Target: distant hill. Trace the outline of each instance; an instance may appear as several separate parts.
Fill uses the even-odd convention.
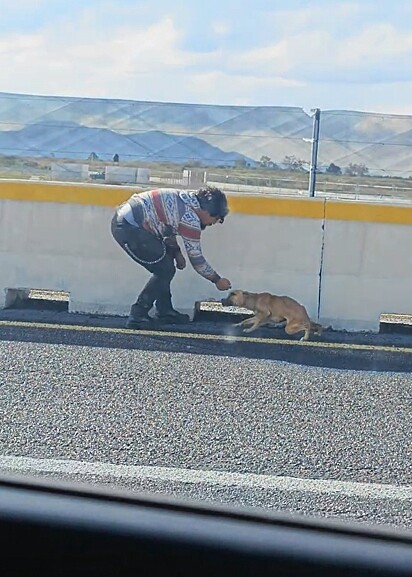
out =
[[[141,160],[185,162],[196,159],[212,165],[231,164],[240,159],[250,163],[259,161],[262,156],[269,156],[274,163],[281,164],[285,156],[294,155],[307,163],[310,159],[313,118],[301,108],[280,106],[233,106],[186,104],[139,101],[28,95],[0,93],[0,154],[27,154],[28,150],[38,156],[52,152],[58,157],[86,158],[92,151],[104,158],[111,158],[117,152],[121,157]],[[325,169],[332,162],[343,168],[352,163],[365,163],[372,174],[412,176],[412,117],[337,110],[321,111],[319,165]]]
[[[165,162],[185,163],[196,160],[208,165],[232,165],[237,161],[241,160],[252,165],[256,164],[253,160],[237,152],[225,152],[197,137],[166,134],[161,131],[153,131],[130,134],[119,133],[105,128],[97,128],[82,126],[76,123],[67,121],[47,121],[49,122],[30,124],[19,130],[0,131],[0,153],[5,155],[43,157],[52,155],[57,158],[87,159],[93,151],[102,160],[111,160],[114,154],[118,154],[121,160],[138,160],[152,162]]]

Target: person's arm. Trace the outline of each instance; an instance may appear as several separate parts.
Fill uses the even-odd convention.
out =
[[[179,227],[179,233],[183,241],[187,255],[192,266],[196,272],[211,282],[216,283],[221,277],[208,263],[202,253],[200,238],[201,232],[200,223],[194,222],[189,224],[189,223],[182,221]]]
[[[167,248],[167,252],[175,259],[176,263],[176,267],[181,270],[186,267],[186,261],[182,253],[179,245],[177,241],[176,236],[171,236],[166,238],[165,239],[165,243]]]
[[[190,262],[196,272],[206,279],[212,282],[220,290],[227,290],[231,288],[231,283],[227,279],[223,278],[212,268],[203,255],[201,246],[200,237],[201,234],[200,223],[191,222],[189,223],[182,221],[179,227],[179,233],[181,236]]]

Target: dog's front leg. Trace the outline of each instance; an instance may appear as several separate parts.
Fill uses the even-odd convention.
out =
[[[250,323],[248,323],[252,325],[248,328],[244,329],[244,331],[245,333],[249,333],[255,330],[261,325],[262,321],[262,319],[256,316],[249,320],[253,321]]]
[[[235,327],[240,327],[247,326],[247,325],[252,323],[255,321],[255,317],[250,317],[238,323],[234,324]]]

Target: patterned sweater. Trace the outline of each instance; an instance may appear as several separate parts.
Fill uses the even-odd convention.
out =
[[[208,263],[202,253],[200,238],[201,234],[201,221],[194,209],[199,209],[200,206],[194,192],[171,189],[156,189],[133,195],[129,200],[132,207],[137,205],[143,207],[143,219],[145,228],[157,236],[164,238],[178,235],[182,238],[189,261],[198,274],[215,283],[221,278]],[[133,215],[141,212],[133,210]],[[142,221],[136,224],[143,225]]]

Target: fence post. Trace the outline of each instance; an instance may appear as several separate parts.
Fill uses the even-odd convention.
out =
[[[311,144],[311,159],[309,181],[309,196],[314,198],[315,194],[316,176],[317,167],[318,145],[319,139],[320,117],[320,110],[321,109],[317,108],[313,110],[315,113],[313,117],[313,128]]]

